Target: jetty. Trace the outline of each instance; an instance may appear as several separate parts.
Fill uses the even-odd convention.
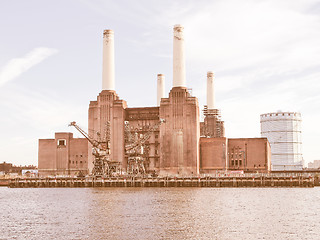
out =
[[[105,178],[101,177],[100,178],[94,177],[57,177],[35,178],[19,178],[11,179],[8,183],[8,187],[13,188],[82,188],[105,187],[208,187],[214,188],[229,187],[233,188],[240,187],[279,187],[292,188],[296,187],[305,188],[315,187],[315,181],[313,176],[258,176],[260,177],[252,176],[222,176],[190,177],[136,177],[109,177]]]

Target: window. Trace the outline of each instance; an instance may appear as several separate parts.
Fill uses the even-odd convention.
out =
[[[239,160],[239,165],[242,165],[242,160]]]
[[[58,139],[57,144],[59,146],[66,146],[66,140],[64,139]]]
[[[235,163],[235,165],[238,165],[238,160],[236,160]]]
[[[232,166],[234,166],[234,160],[232,160],[231,163]]]

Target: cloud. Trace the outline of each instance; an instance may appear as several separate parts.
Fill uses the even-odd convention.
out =
[[[7,150],[1,152],[0,161],[5,161],[20,165],[37,164],[38,144],[38,139],[47,138],[53,138],[55,132],[73,132],[75,137],[82,137],[79,133],[67,125],[72,121],[77,121],[82,128],[86,129],[87,123],[87,111],[88,105],[79,104],[79,102],[73,101],[66,101],[67,97],[57,93],[53,93],[50,89],[39,91],[33,90],[31,86],[23,86],[13,84],[7,87],[5,91],[0,90],[0,107],[1,111],[0,124],[0,130],[1,134],[0,143],[1,148]]]
[[[56,130],[61,131],[68,131],[68,123],[75,120],[82,120],[85,127],[86,122],[87,106],[82,105],[77,102],[69,101],[64,101],[60,100],[67,97],[62,95],[53,93],[48,90],[43,89],[41,92],[32,90],[32,88],[27,88],[20,86],[11,86],[9,91],[2,91],[0,97],[1,106],[4,114],[8,117],[0,119],[0,125],[13,127],[14,125],[17,128],[21,127],[20,132],[25,130],[22,128],[27,127],[27,131],[32,130],[30,131],[37,130],[38,132],[48,132]],[[11,89],[15,90],[13,95]]]
[[[30,52],[24,56],[20,58],[15,58],[11,60],[1,69],[0,74],[0,86],[8,82],[13,80],[18,77],[25,72],[29,70],[29,69],[45,60],[47,58],[53,55],[58,52],[56,49],[47,48],[43,47],[39,47],[34,49]]]

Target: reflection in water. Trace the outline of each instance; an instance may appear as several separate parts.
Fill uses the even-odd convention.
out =
[[[15,189],[0,188],[0,239],[318,239],[320,226],[319,220],[320,212],[319,206],[320,196],[320,188],[309,189],[295,188],[171,188],[88,188]]]

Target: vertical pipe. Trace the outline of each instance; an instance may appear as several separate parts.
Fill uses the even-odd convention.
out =
[[[215,103],[214,86],[214,73],[210,71],[208,72],[207,73],[207,105],[208,109],[215,109]]]
[[[184,36],[183,32],[184,28],[182,25],[175,25],[174,27],[173,48],[173,87],[186,87],[185,70],[185,61],[184,40]]]
[[[165,96],[165,78],[163,74],[158,74],[157,77],[157,106],[160,106],[161,98],[164,98]]]
[[[103,37],[103,59],[102,80],[102,90],[115,90],[115,80],[114,73],[115,69],[114,62],[114,34],[113,30],[104,30]]]

